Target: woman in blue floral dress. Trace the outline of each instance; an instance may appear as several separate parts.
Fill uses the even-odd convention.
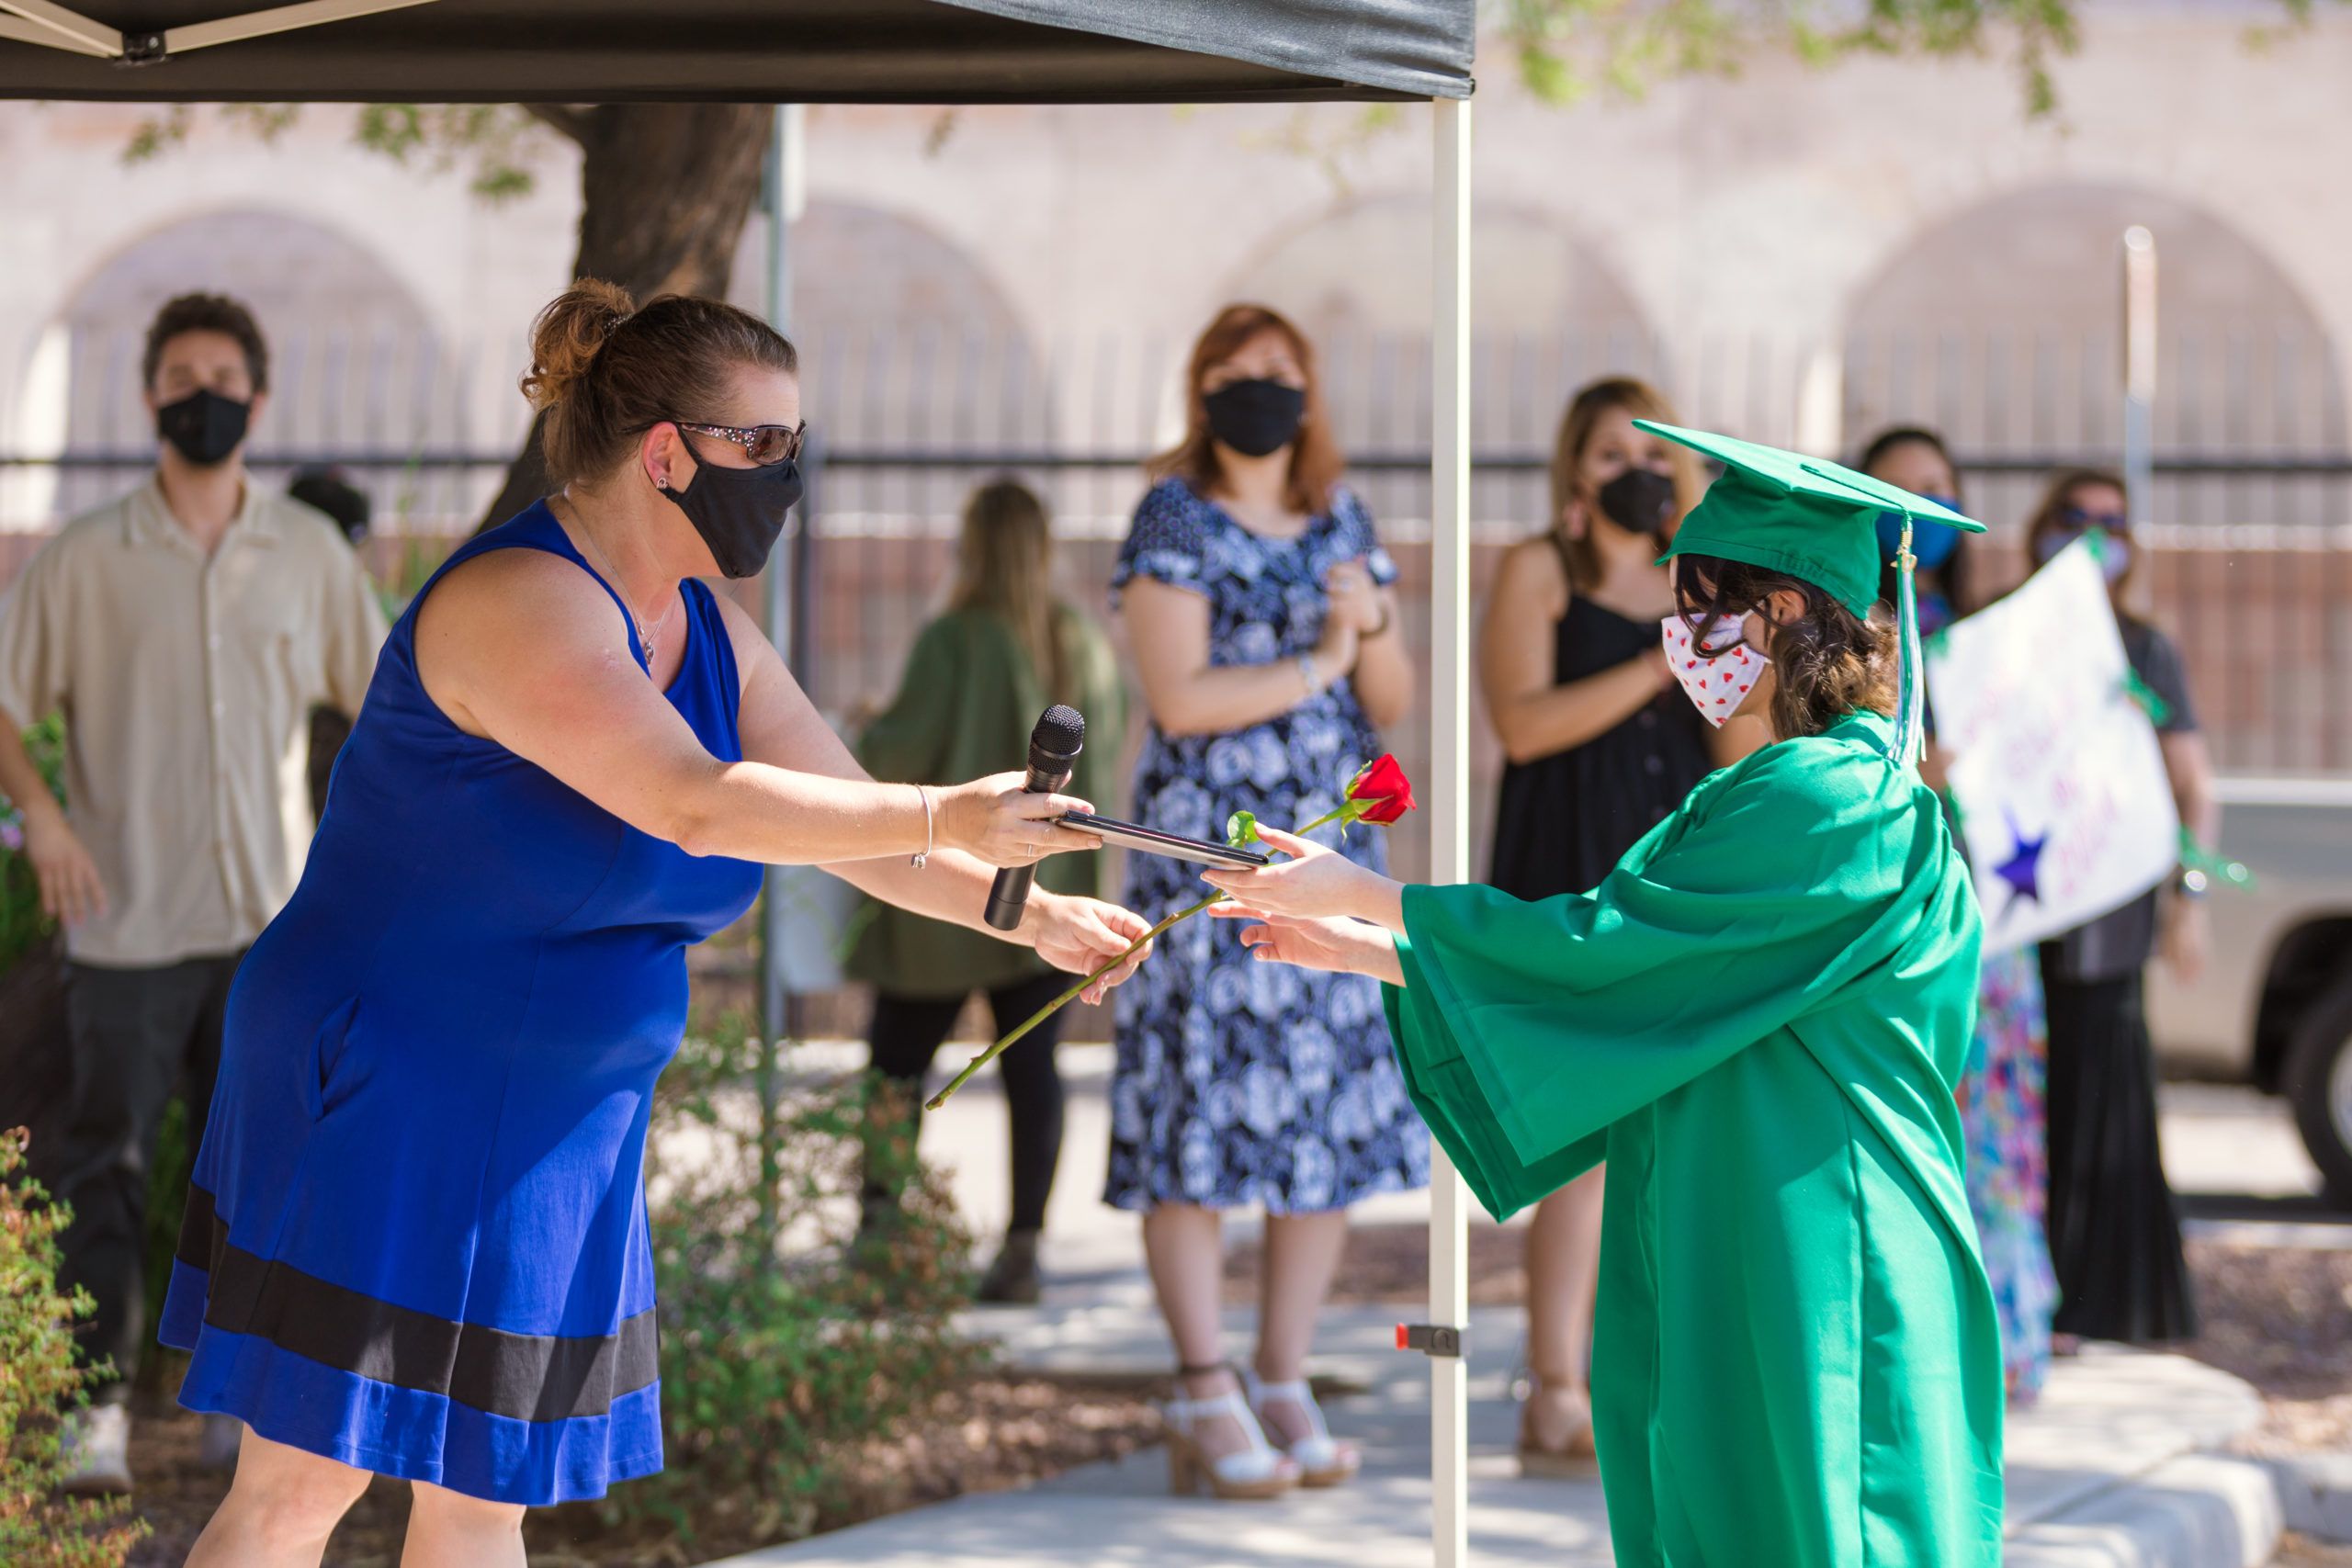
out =
[[[1345,1243],[1345,1208],[1369,1194],[1425,1185],[1429,1146],[1393,1057],[1373,982],[1251,963],[1231,926],[1199,919],[1174,927],[1120,998],[1107,1202],[1143,1213],[1147,1256],[1177,1352],[1182,1387],[1169,1410],[1172,1480],[1182,1491],[1204,1479],[1220,1496],[1264,1495],[1296,1483],[1334,1484],[1353,1472],[1355,1454],[1329,1438],[1302,1375],[1316,1320]],[[1260,306],[1232,306],[1218,315],[1192,355],[1185,440],[1152,465],[1157,483],[1139,505],[1112,584],[1133,642],[1150,717],[1135,787],[1136,814],[1148,826],[1193,838],[1221,838],[1227,814],[1242,808],[1285,829],[1334,808],[1352,773],[1384,750],[1377,728],[1402,716],[1414,683],[1390,591],[1396,571],[1360,502],[1338,481],[1342,461],[1321,409],[1309,344],[1289,322]],[[1263,1298],[1254,1366],[1237,1377],[1220,1346],[1221,1212],[1255,1203],[1267,1211]],[[1130,856],[1126,896],[1136,911],[1156,919],[1206,895],[1196,867],[1158,856]],[[1343,848],[1353,859],[1384,866],[1381,829],[1354,829]]]

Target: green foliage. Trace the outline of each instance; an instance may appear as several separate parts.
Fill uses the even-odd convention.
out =
[[[1858,53],[1981,58],[2005,51],[2017,72],[2024,107],[2030,118],[2048,118],[2058,108],[2052,64],[2080,49],[2079,0],[1496,0],[1490,17],[1528,89],[1548,103],[1572,105],[1600,90],[1635,97],[1652,85],[1680,74],[1736,74],[1743,60],[1781,49],[1814,65],[1826,65]],[[2320,0],[2274,0],[2290,29],[2307,25]],[[2274,42],[2276,28],[2248,28],[2249,44]]]
[[[0,803],[0,972],[5,972],[54,925],[42,914],[38,880],[23,851],[22,815],[15,807]],[[53,716],[25,732],[26,745],[53,795],[63,801],[64,736],[62,720]]]
[[[516,105],[361,105],[354,120],[353,142],[401,164],[437,174],[466,168],[471,192],[492,205],[526,197],[535,188],[537,166],[558,138],[543,118]],[[185,145],[197,125],[195,106],[169,105],[136,128],[122,154],[128,165],[150,161]],[[210,107],[221,124],[272,143],[300,120],[305,106],[286,104],[226,104]]]
[[[659,1293],[666,1465],[661,1474],[617,1488],[598,1508],[609,1526],[690,1545],[696,1540],[789,1540],[835,1522],[863,1446],[920,1413],[937,1391],[967,1377],[985,1361],[985,1348],[956,1335],[951,1315],[969,1300],[968,1242],[942,1183],[916,1162],[904,1104],[880,1081],[865,1077],[790,1091],[763,1118],[756,1086],[759,1046],[740,1026],[688,1043],[664,1077],[649,1142],[650,1220]],[[860,1223],[860,1190],[868,1159],[877,1182],[900,1199]],[[779,1171],[774,1204],[763,1204],[763,1165]]]
[[[1824,66],[1858,52],[1939,56],[1986,54],[1996,35],[2011,44],[2030,115],[2047,116],[2056,105],[2048,68],[2052,56],[2072,53],[2079,43],[2073,0],[1869,0],[1858,6],[1816,0],[1504,0],[1498,20],[1519,73],[1532,93],[1554,104],[1572,105],[1600,90],[1635,97],[1657,82],[1681,74],[1736,74],[1742,62],[1760,52],[1786,49],[1810,63]]]
[[[120,1502],[62,1498],[54,1490],[65,1466],[60,1449],[58,1410],[78,1405],[92,1371],[77,1365],[69,1325],[93,1309],[86,1293],[62,1294],[57,1286],[57,1235],[66,1221],[62,1209],[44,1203],[39,1188],[22,1176],[26,1134],[20,1129],[0,1135],[0,1561],[16,1568],[117,1568],[148,1531]]]
[[[533,166],[549,144],[552,132],[526,109],[512,105],[390,105],[363,106],[355,130],[355,141],[396,162],[446,173],[470,163],[469,188],[477,197],[493,204],[527,196],[534,186]]]

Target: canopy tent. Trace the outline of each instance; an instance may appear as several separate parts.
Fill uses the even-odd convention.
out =
[[[316,0],[260,11],[243,0],[0,0],[0,97],[138,101],[616,103],[619,101],[1055,103],[1430,100],[1433,114],[1433,203],[1430,776],[1425,780],[1434,881],[1467,879],[1469,111],[1476,0]],[[1466,1559],[1466,1408],[1460,1335],[1466,1316],[1465,1191],[1440,1154],[1433,1156],[1430,1280],[1434,1562],[1448,1568]]]
[[[126,100],[550,102],[680,101],[993,103],[1462,98],[1470,94],[1472,0],[680,0],[650,8],[639,0],[320,0],[267,9],[231,0],[0,0],[0,96]]]

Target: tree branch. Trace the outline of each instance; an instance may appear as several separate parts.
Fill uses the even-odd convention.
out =
[[[576,143],[584,145],[592,130],[594,107],[532,103],[522,106],[528,114]]]

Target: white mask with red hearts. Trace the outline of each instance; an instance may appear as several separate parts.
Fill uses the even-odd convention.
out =
[[[1745,643],[1742,617],[1720,616],[1707,626],[1702,642],[1696,647],[1690,626],[1680,615],[1668,615],[1662,623],[1664,650],[1672,672],[1704,717],[1718,728],[1737,710],[1758,682],[1770,660]],[[1710,657],[1706,649],[1721,649]]]

